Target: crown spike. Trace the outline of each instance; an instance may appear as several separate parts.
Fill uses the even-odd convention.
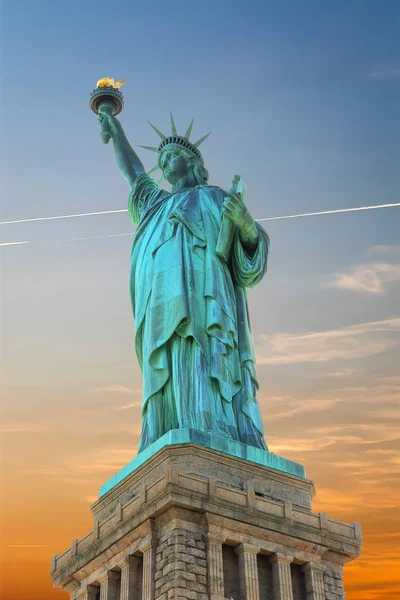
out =
[[[194,147],[198,148],[208,137],[211,133],[210,131],[209,133],[204,136],[198,140],[198,141],[193,144],[194,146]]]
[[[138,145],[138,147],[146,149],[154,152],[158,152],[158,148],[156,147],[152,147],[148,146]]]
[[[165,179],[165,177],[163,176],[157,181],[157,185],[158,184],[162,183]]]
[[[155,171],[161,168],[159,166],[158,164],[155,166],[149,171],[148,172],[147,174],[149,175]]]
[[[176,126],[172,113],[172,111],[170,111],[171,128],[172,134],[173,135],[177,135],[177,131]]]
[[[149,121],[147,119],[147,121],[152,128],[163,141],[166,139],[166,136],[158,129]]]
[[[190,137],[194,121],[194,118],[193,118],[184,136],[182,136],[188,140],[190,139]]]

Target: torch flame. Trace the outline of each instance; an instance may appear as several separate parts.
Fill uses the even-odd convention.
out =
[[[97,87],[111,87],[117,89],[126,82],[126,78],[122,81],[115,81],[114,78],[107,76],[107,77],[100,79],[97,83]]]

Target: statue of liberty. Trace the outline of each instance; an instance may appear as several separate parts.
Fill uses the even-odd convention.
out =
[[[143,147],[158,153],[158,165],[147,174],[141,161],[129,142],[119,121],[104,104],[99,110],[103,143],[112,139],[118,165],[130,188],[128,207],[133,223],[137,225],[131,253],[130,292],[135,324],[135,347],[143,378],[142,430],[139,453],[170,430],[185,428],[214,434],[266,450],[257,396],[258,387],[247,303],[246,288],[255,286],[266,272],[269,240],[263,228],[256,223],[247,209],[241,194],[208,184],[208,174],[199,147],[209,134],[193,144],[190,140],[193,121],[184,135],[179,136],[171,113],[172,135],[166,136],[149,123],[161,139],[159,147]],[[229,223],[232,234],[228,254],[225,258],[216,251],[224,224]],[[165,179],[172,185],[171,193],[161,189],[149,174],[159,167]]]

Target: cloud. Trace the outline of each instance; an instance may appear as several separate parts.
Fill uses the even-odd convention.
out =
[[[368,77],[380,79],[389,79],[400,78],[400,68],[386,68],[382,67],[384,68],[378,68],[371,71],[367,74]]]
[[[400,254],[400,244],[398,245],[377,245],[372,247],[368,250],[368,254],[380,254],[385,253],[396,254]]]
[[[0,426],[0,433],[41,433],[45,431],[44,427],[38,424],[32,423],[11,423],[5,424]]]
[[[92,504],[98,500],[98,496],[94,495],[90,496],[88,496],[84,497],[83,501],[86,503]]]
[[[285,456],[286,451],[299,453],[308,452],[318,452],[326,448],[335,444],[361,443],[363,438],[349,435],[340,435],[338,436],[326,436],[318,438],[313,438],[309,436],[304,438],[291,438],[285,441],[279,440],[271,436],[268,437],[269,445],[273,448],[273,452]]]
[[[135,389],[120,385],[113,385],[109,386],[98,386],[92,391],[96,393],[106,393],[128,395],[136,395],[141,398],[142,393],[142,389]],[[140,398],[139,400],[118,406],[113,408],[113,410],[118,411],[125,410],[131,408],[137,408],[141,407],[142,403]]]
[[[398,335],[393,335],[400,333],[400,317],[385,320],[354,325],[328,331],[308,333],[299,335],[279,332],[271,335],[260,335],[257,340],[257,365],[268,364],[274,365],[313,362],[324,362],[332,360],[348,360],[358,358],[365,358],[396,347],[400,345],[400,339]]]
[[[342,370],[329,373],[329,372],[324,373],[325,378],[326,377],[343,377],[355,375],[360,375],[363,371],[364,370],[347,367],[343,369]]]
[[[70,483],[87,485],[88,479],[96,479],[99,474],[104,474],[105,479],[118,471],[136,456],[140,431],[140,427],[136,427],[133,432],[132,441],[132,445],[128,447],[119,445],[99,447],[90,449],[77,455],[73,455],[65,458],[63,465],[44,465],[31,469],[23,469],[22,473],[38,475],[42,476],[65,483]]]
[[[387,291],[387,284],[396,281],[400,280],[400,265],[395,264],[376,262],[358,266],[353,268],[347,272],[336,274],[334,281],[329,285],[332,287],[363,293],[384,295]]]
[[[8,546],[11,548],[44,548],[48,547],[46,545],[38,544],[12,544]]]
[[[116,411],[127,410],[125,409],[134,408],[138,408],[142,406],[142,402],[140,401],[136,402],[135,402],[123,405],[115,408]]]
[[[118,385],[113,385],[109,386],[97,386],[93,391],[97,393],[112,393],[129,394],[133,394],[140,393],[141,390],[129,388],[129,387]]]
[[[109,447],[99,448],[90,452],[74,458],[68,463],[67,467],[70,472],[74,472],[78,475],[88,472],[115,472],[131,461],[136,456],[137,450],[137,446],[133,443],[131,448],[119,447]]]
[[[362,505],[363,509],[367,508],[372,510],[381,509],[390,509],[397,508],[396,498],[394,496],[378,499],[374,493],[368,498],[361,486],[358,486],[358,490],[352,493],[348,490],[340,491],[335,487],[331,488],[326,487],[318,492],[318,510],[326,512],[329,514],[336,513],[347,513],[350,509],[358,513]],[[329,465],[331,469],[333,465]]]
[[[292,396],[269,396],[259,395],[262,405],[267,414],[262,414],[264,420],[270,422],[274,420],[279,420],[288,418],[301,413],[305,413],[309,412],[314,413],[329,410],[335,406],[339,400],[335,398],[308,398]]]

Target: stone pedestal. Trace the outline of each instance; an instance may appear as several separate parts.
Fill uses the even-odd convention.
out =
[[[286,473],[192,443],[162,448],[102,496],[91,508],[94,518],[94,529],[52,560],[52,575],[54,586],[70,593],[71,600],[220,600],[226,598],[237,600],[341,600],[345,598],[342,582],[343,565],[360,555],[361,531],[358,523],[348,524],[329,519],[324,513],[312,513],[313,483],[302,477]]]

